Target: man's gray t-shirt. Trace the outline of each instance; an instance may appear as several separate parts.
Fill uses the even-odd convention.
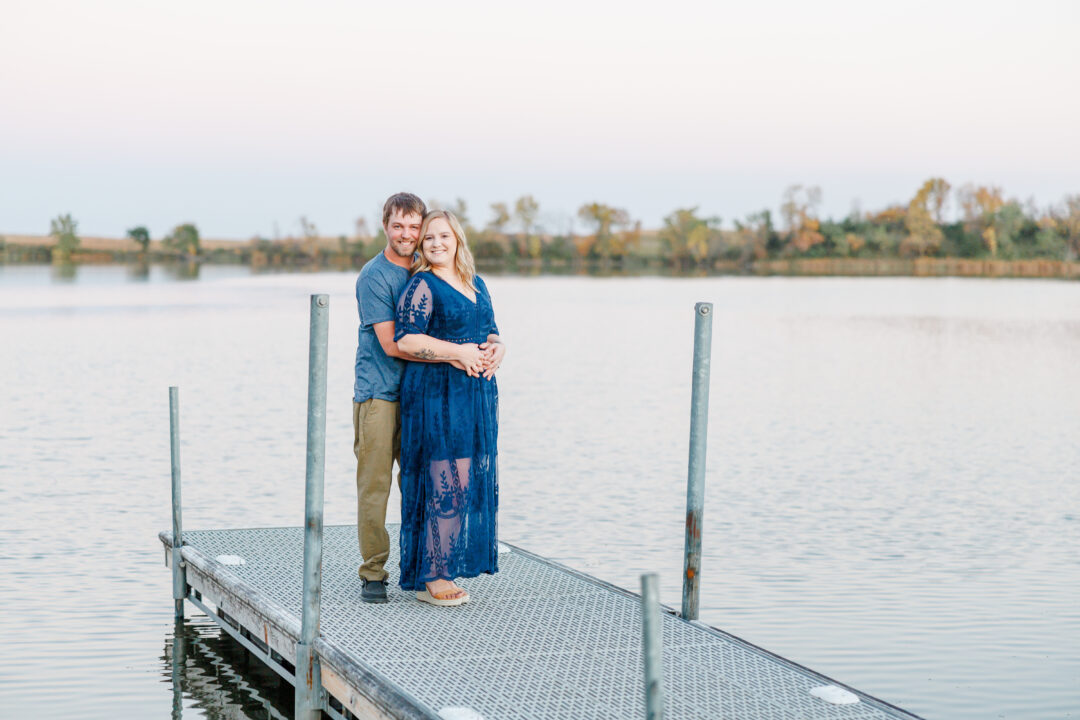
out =
[[[405,363],[384,353],[373,328],[373,324],[394,320],[398,298],[409,278],[409,271],[391,262],[381,252],[363,266],[356,283],[356,294],[359,318],[358,345],[355,366],[354,402],[362,402],[373,398],[390,401],[398,401],[400,382]]]

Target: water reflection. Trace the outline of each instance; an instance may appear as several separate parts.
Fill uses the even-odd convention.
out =
[[[249,654],[243,647],[225,635],[211,621],[176,621],[171,635],[166,635],[161,668],[162,674],[170,679],[173,692],[171,718],[181,720],[185,706],[194,710],[189,717],[227,720],[287,720],[291,718],[294,699],[292,686]]]
[[[66,263],[57,263],[52,265],[52,277],[54,281],[64,283],[74,282],[77,278],[78,270],[79,266],[74,263],[68,262]]]
[[[195,261],[185,261],[166,263],[162,265],[166,277],[176,280],[195,280],[199,279],[201,271],[202,263]]]
[[[127,266],[127,278],[132,281],[137,282],[145,282],[149,280],[150,276],[150,263],[143,259]]]
[[[224,277],[309,274],[332,271],[354,276],[359,270],[359,266],[339,263],[298,267],[207,263],[190,260],[150,263],[145,258],[126,264],[100,264],[82,265],[75,263],[44,265],[22,264],[0,265],[0,275],[23,278],[24,282],[37,282],[47,278],[56,284],[77,282],[99,284],[106,282],[117,284],[128,282],[186,281]],[[616,278],[661,277],[705,278],[739,274],[731,271],[705,268],[684,268],[598,261],[580,264],[527,262],[509,263],[478,263],[478,269],[487,276],[520,277],[546,276]]]

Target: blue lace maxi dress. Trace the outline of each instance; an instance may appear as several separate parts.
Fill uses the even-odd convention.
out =
[[[401,424],[401,475],[400,586],[405,590],[425,590],[424,582],[470,576],[497,572],[497,441],[498,391],[495,379],[474,378],[446,363],[406,362],[400,389]],[[484,343],[490,333],[498,334],[489,293],[481,277],[475,277],[476,303],[430,272],[421,272],[411,277],[397,304],[395,341],[408,334],[421,334],[456,343]]]

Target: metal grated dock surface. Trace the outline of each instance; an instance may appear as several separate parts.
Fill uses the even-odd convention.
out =
[[[516,548],[500,555],[500,573],[462,581],[474,596],[471,602],[458,608],[433,608],[396,587],[397,526],[391,526],[390,603],[383,605],[362,604],[356,570],[359,563],[355,526],[328,526],[324,532],[321,619],[321,638],[341,652],[323,660],[323,665],[355,663],[347,677],[374,677],[434,715],[445,707],[471,707],[487,720],[567,720],[636,718],[644,715],[640,601],[636,596]],[[870,720],[917,717],[859,692],[859,703],[836,706],[809,694],[810,689],[835,682],[719,631],[663,613],[665,718],[737,718],[743,720]],[[189,566],[189,583],[214,586],[201,591],[223,608],[223,592],[260,611],[260,617],[288,616],[297,629],[301,612],[303,528],[184,531],[184,557]],[[273,647],[274,628],[247,627]],[[243,565],[227,565],[213,559],[227,554],[243,557]],[[278,627],[277,634],[287,640],[297,630]],[[280,653],[291,660],[287,642],[279,642]],[[161,537],[168,547],[172,537],[166,531]]]

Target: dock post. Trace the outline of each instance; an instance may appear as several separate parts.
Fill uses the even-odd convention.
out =
[[[329,300],[326,294],[311,295],[310,304],[309,366],[305,495],[305,523],[301,636],[296,646],[295,683],[295,720],[320,720],[322,715],[323,697],[320,667],[313,649],[313,643],[318,635],[320,620],[325,450],[327,358]]]
[[[186,572],[182,556],[181,486],[179,435],[179,403],[177,386],[169,386],[170,420],[171,472],[172,519],[172,533],[171,564],[173,584],[173,593],[175,608],[174,617],[181,620],[184,616],[184,600],[187,594]]]
[[[662,720],[664,703],[662,649],[662,629],[659,609],[658,576],[654,573],[641,575],[642,621],[646,720]]]
[[[688,620],[698,620],[701,556],[701,543],[704,497],[704,476],[706,455],[712,332],[712,303],[699,302],[695,306],[695,327],[692,384],[692,396],[685,536],[685,554],[682,601],[682,617]]]

